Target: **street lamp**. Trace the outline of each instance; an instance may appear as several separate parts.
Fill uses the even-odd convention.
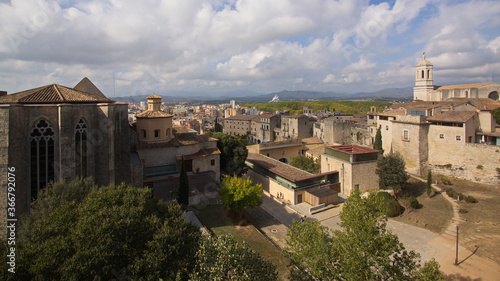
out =
[[[455,225],[456,229],[456,256],[454,265],[458,265],[458,249],[459,233],[459,226],[457,225]]]

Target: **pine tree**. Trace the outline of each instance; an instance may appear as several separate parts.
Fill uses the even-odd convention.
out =
[[[187,207],[189,204],[189,185],[187,173],[185,167],[185,165],[184,160],[181,160],[181,167],[179,188],[178,199],[178,203],[184,207]]]

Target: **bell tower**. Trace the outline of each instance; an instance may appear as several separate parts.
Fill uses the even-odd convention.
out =
[[[427,101],[432,100],[432,94],[434,90],[433,77],[433,67],[432,63],[427,60],[425,56],[425,52],[424,51],[422,58],[416,66],[415,80],[414,93],[414,100],[420,100]]]

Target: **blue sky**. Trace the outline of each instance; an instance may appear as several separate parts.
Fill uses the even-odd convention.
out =
[[[413,86],[413,69],[424,51],[435,68],[434,81],[436,85],[488,82],[499,82],[500,64],[500,1],[395,0],[391,1],[335,0],[228,0],[147,0],[143,1],[123,0],[60,0],[0,0],[0,89],[11,93],[51,83],[73,86],[86,75],[107,95],[172,94],[186,92],[214,94],[235,91],[251,91],[263,93],[285,90],[301,90],[346,92],[371,91],[385,88]]]

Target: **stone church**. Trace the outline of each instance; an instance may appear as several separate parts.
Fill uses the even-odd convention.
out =
[[[442,86],[435,86],[433,80],[433,64],[427,60],[424,53],[423,57],[416,66],[414,93],[414,100],[427,101],[445,101],[452,98],[487,98],[499,101],[500,84],[492,82],[484,83],[454,85]]]
[[[122,182],[130,183],[130,145],[127,103],[114,101],[106,97],[88,78],[84,78],[73,88],[55,84],[39,87],[8,95],[4,91],[0,98],[0,183],[2,187],[0,194],[1,199],[0,208],[2,235],[5,235],[7,184],[8,167],[15,167],[15,209],[17,217],[28,210],[32,201],[42,189],[46,187],[50,181],[71,180],[77,177],[93,177],[98,185],[118,184]]]

